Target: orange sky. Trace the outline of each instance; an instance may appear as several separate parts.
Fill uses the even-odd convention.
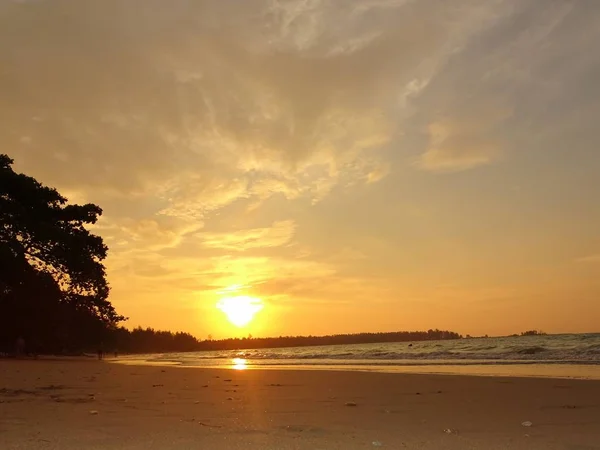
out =
[[[600,113],[600,2],[380,0],[209,1],[9,0],[0,3],[0,133],[4,151],[16,160],[15,167],[58,189],[75,202],[97,202],[106,212],[95,229],[111,247],[107,264],[114,305],[129,318],[128,326],[144,325],[212,336],[302,334],[441,328],[472,334],[506,334],[538,327],[548,332],[597,331],[600,314],[600,156],[597,136]],[[237,295],[260,298],[264,306],[247,327],[235,328],[216,305],[224,298]]]

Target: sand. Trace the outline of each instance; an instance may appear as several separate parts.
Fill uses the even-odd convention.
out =
[[[582,450],[600,449],[600,381],[371,373],[360,372],[190,369],[173,367],[128,366],[97,361],[4,361],[0,362],[0,449],[309,449],[313,450],[340,449],[559,449]],[[525,421],[533,422],[531,427],[522,426]]]

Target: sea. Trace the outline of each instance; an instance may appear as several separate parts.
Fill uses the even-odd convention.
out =
[[[470,338],[455,340],[318,346],[303,347],[153,354],[120,356],[118,363],[152,365],[166,365],[186,367],[221,368],[238,370],[269,369],[320,370],[364,371],[445,374],[593,379],[600,379],[600,333],[587,334],[568,334],[508,337]]]

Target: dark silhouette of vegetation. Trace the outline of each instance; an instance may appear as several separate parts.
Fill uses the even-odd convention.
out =
[[[94,204],[72,205],[54,189],[44,186],[32,177],[14,172],[12,159],[0,153],[0,350],[10,351],[19,337],[24,340],[28,349],[39,352],[60,351],[97,345],[106,333],[125,318],[116,313],[108,298],[109,290],[102,262],[107,255],[107,248],[100,237],[90,233],[84,226],[95,223],[103,211]]]
[[[109,351],[117,351],[120,353],[154,353],[199,351],[201,342],[189,333],[179,332],[175,333],[167,331],[154,330],[153,328],[137,328],[130,330],[119,327],[112,330],[107,337],[106,344]]]
[[[523,332],[519,335],[522,336],[542,336],[547,334],[540,330],[529,330],[524,332]]]
[[[374,343],[404,342],[415,341],[461,339],[461,335],[455,332],[438,330],[432,330],[407,332],[409,331],[369,333],[343,334],[320,336],[286,336],[263,338],[234,338],[221,340],[205,341],[200,343],[199,350],[223,350],[290,347],[361,344]]]
[[[186,333],[174,333],[166,331],[158,331],[151,328],[137,328],[131,331],[124,328],[116,328],[111,331],[107,339],[107,345],[121,353],[144,353],[222,350],[232,350],[266,348],[297,347],[309,346],[375,343],[459,339],[463,336],[453,332],[437,330],[406,332],[368,333],[329,335],[325,336],[286,336],[263,338],[255,338],[251,337],[200,341],[190,334]]]

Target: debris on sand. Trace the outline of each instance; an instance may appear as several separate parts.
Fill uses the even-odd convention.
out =
[[[201,422],[199,422],[197,423],[201,426],[213,428],[222,428],[222,426],[218,425],[213,425]]]
[[[525,421],[524,423],[523,421],[521,425],[524,427],[532,427],[533,423],[530,421]]]
[[[99,411],[95,410],[90,410],[89,413],[91,415],[98,415],[99,413]]]
[[[61,390],[67,388],[63,385],[56,385],[50,384],[52,385],[45,386],[38,388],[41,390]]]
[[[347,402],[346,401],[345,406],[350,407],[356,407],[357,405],[357,403],[353,402]]]

